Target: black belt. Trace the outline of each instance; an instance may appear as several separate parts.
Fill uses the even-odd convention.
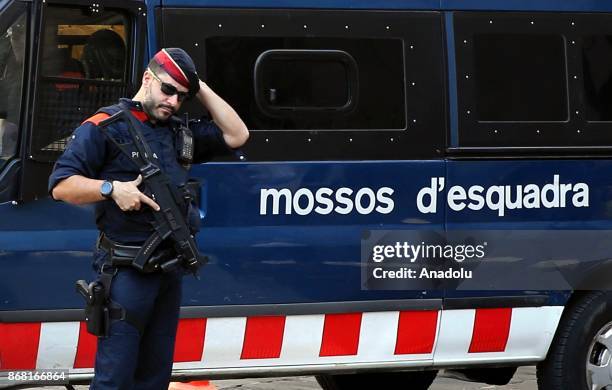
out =
[[[110,256],[111,265],[116,266],[131,266],[134,260],[141,248],[141,246],[137,246],[125,245],[117,243],[109,239],[103,234],[101,234],[98,240],[98,247],[104,249],[109,252]]]
[[[114,242],[101,233],[98,241],[97,246],[109,252],[111,266],[133,266],[134,261],[138,254],[141,250],[142,246],[130,245],[125,245]],[[167,271],[171,268],[167,266],[166,262],[177,257],[174,250],[161,244],[153,253],[151,257],[151,261],[142,268],[138,267],[140,272],[149,273],[161,271]]]

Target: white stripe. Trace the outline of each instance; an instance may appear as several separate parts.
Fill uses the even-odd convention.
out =
[[[554,336],[558,324],[564,308],[560,306],[548,306],[550,307],[530,308],[514,308],[513,311],[508,341],[505,356],[527,357],[540,360],[544,359]]]
[[[440,328],[435,350],[434,355],[434,364],[440,364],[465,361],[468,358],[467,354],[471,341],[475,316],[475,309],[469,309],[467,310],[454,310],[442,311],[440,318]]]
[[[243,343],[246,325],[246,317],[239,317],[237,318],[213,318],[207,319],[205,339],[204,344],[202,361],[204,367],[230,367],[235,366],[240,359]]]
[[[284,364],[313,364],[318,360],[323,332],[324,321],[325,315],[296,315],[296,316],[286,316],[285,328],[283,338],[283,343],[280,358]]]
[[[80,326],[79,322],[59,322],[55,323],[41,323],[40,339],[36,364],[36,367],[42,369],[67,368],[73,368],[77,348]]]
[[[399,317],[399,312],[363,312],[360,334],[358,355],[360,361],[369,361],[388,360],[394,357],[394,352],[396,343]]]

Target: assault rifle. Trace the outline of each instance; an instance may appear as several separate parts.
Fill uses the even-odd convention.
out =
[[[141,173],[144,184],[155,201],[160,207],[160,211],[153,211],[154,219],[154,232],[146,241],[136,255],[132,263],[134,267],[141,271],[147,267],[160,268],[165,271],[171,270],[178,265],[185,267],[188,271],[196,275],[198,269],[207,262],[207,258],[199,253],[196,243],[181,209],[187,210],[189,200],[182,194],[167,175],[161,171],[159,167],[150,160],[153,154],[142,133],[139,129],[141,123],[127,110],[122,110],[99,123],[99,128],[119,149],[126,156],[135,163]],[[117,121],[124,121],[138,153],[133,155],[110,135],[106,127]],[[171,240],[177,256],[169,260],[163,259],[159,256],[153,256],[156,249],[166,238]],[[151,265],[151,260],[159,262]]]

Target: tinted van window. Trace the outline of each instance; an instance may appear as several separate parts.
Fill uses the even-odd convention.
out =
[[[62,152],[71,133],[86,117],[91,115],[100,107],[114,103],[119,98],[125,95],[127,85],[126,80],[127,57],[129,42],[127,32],[129,28],[127,16],[121,12],[110,9],[104,9],[98,12],[91,12],[88,7],[46,6],[43,17],[44,31],[40,64],[40,72],[35,119],[31,148],[34,159],[45,161],[53,161]]]

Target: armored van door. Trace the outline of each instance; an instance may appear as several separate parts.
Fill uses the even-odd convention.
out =
[[[64,149],[74,128],[98,109],[134,92],[133,83],[140,80],[146,32],[144,5],[139,2],[106,2],[102,5],[79,2],[42,2],[41,11],[42,24],[40,44],[35,53],[36,88],[32,109],[32,126],[25,140],[24,150],[27,156],[24,160],[23,181],[20,197],[25,200],[47,197],[46,181],[56,158]]]
[[[26,45],[23,62],[28,70],[25,74],[29,82],[24,85],[19,147],[0,160],[0,182],[4,188],[12,188],[11,195],[0,202],[0,331],[5,337],[0,344],[0,369],[67,368],[81,368],[83,374],[92,375],[93,356],[90,350],[83,355],[82,350],[93,344],[80,329],[79,320],[83,319],[83,300],[75,291],[75,280],[92,278],[91,255],[97,236],[93,206],[74,206],[52,200],[47,193],[48,177],[54,162],[69,142],[73,130],[100,107],[109,104],[130,93],[137,74],[143,63],[145,20],[142,3],[129,1],[96,3],[44,1],[32,4],[33,11],[17,2],[22,12],[13,12],[13,18],[5,28],[11,28],[11,45],[19,36],[17,23],[32,12],[37,23],[33,25],[25,23],[38,46]],[[20,175],[13,175],[9,183],[6,175],[12,164],[21,165]],[[0,39],[1,56],[6,55],[6,37]],[[0,125],[13,117],[10,109],[6,118],[0,121]],[[3,136],[3,151],[9,145]],[[21,337],[24,331],[32,337]]]

